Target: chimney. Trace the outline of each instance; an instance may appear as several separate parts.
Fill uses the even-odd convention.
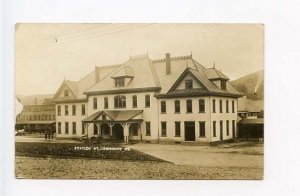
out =
[[[166,53],[166,75],[170,74],[171,72],[171,60],[170,53]]]
[[[37,97],[35,97],[35,105],[37,105]]]
[[[95,67],[95,82],[98,83],[100,79],[100,68],[96,66]]]

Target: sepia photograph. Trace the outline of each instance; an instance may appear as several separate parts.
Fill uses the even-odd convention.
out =
[[[37,179],[162,180],[264,180],[264,24],[186,23],[16,23],[15,31],[15,179]]]

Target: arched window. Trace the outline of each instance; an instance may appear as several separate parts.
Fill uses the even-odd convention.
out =
[[[114,107],[117,108],[126,108],[126,97],[124,96],[115,96],[114,99]]]

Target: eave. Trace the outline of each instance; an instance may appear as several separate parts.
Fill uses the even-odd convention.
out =
[[[145,92],[160,91],[161,89],[161,87],[150,87],[148,88],[139,88],[123,89],[106,90],[102,91],[94,91],[86,92],[83,94],[89,95],[87,96],[92,95],[101,95],[114,94],[118,94],[135,93]]]

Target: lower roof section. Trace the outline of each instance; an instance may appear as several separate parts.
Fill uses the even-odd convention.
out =
[[[137,121],[143,121],[143,115],[142,117],[143,111],[144,110],[102,110],[104,111],[99,111],[89,116],[83,120],[81,121],[84,122],[105,122],[118,122]],[[105,115],[105,117],[102,116]]]

